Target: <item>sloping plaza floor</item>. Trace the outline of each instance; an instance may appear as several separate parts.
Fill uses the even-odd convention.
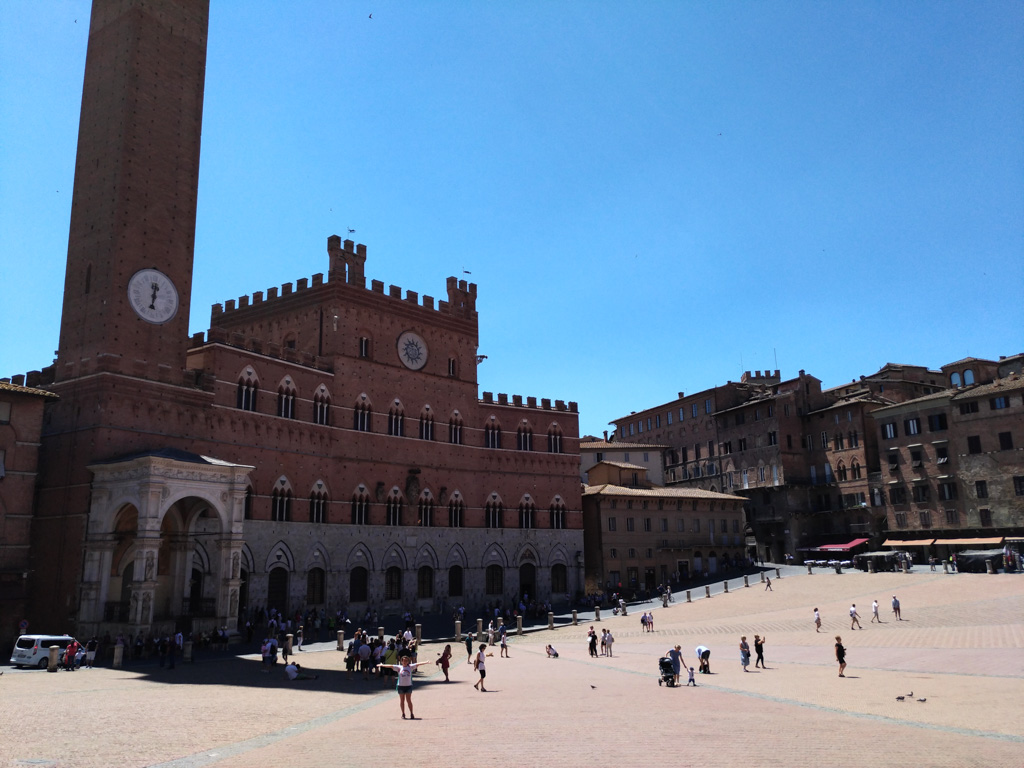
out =
[[[165,671],[156,667],[82,670],[74,673],[9,672],[0,678],[0,765],[90,768],[132,766],[240,768],[371,765],[442,766],[818,766],[823,765],[1024,766],[1024,575],[916,574],[803,573],[788,568],[769,592],[752,578],[749,589],[730,581],[730,592],[677,603],[655,611],[655,632],[642,633],[638,611],[596,623],[581,615],[581,624],[512,638],[509,659],[488,659],[487,693],[477,692],[463,646],[456,646],[449,684],[431,663],[444,644],[425,645],[413,696],[417,720],[402,720],[393,688],[344,674],[342,654],[329,650],[299,653],[304,667],[321,675],[317,680],[288,683],[280,672],[262,674],[257,656],[227,656]],[[711,675],[697,675],[698,688],[658,686],[657,659],[678,642],[691,666],[698,643],[712,648]],[[741,671],[738,648],[739,636],[765,635],[767,670]],[[615,658],[590,659],[585,644],[589,625],[613,630]],[[837,633],[848,650],[847,676],[838,678],[833,645]],[[848,608],[856,602],[864,629],[849,630]],[[889,609],[892,594],[900,596],[904,620],[896,621]],[[871,623],[871,599],[880,601],[882,624]],[[822,632],[813,630],[812,608],[822,611]],[[555,644],[561,658],[547,659],[545,643]]]

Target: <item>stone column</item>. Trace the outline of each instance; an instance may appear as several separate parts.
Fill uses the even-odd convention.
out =
[[[344,644],[345,634],[344,630],[337,630],[337,651],[344,651]]]
[[[554,628],[554,616],[553,612],[548,612],[548,628],[549,630]]]
[[[461,620],[455,620],[455,642],[462,642],[462,624]]]
[[[217,573],[212,574],[217,581],[217,620],[220,625],[226,627],[230,635],[237,633],[239,601],[241,583],[240,574],[241,552],[243,542],[240,535],[229,533],[216,541],[219,552]]]
[[[744,575],[744,587],[749,587],[749,579],[747,575]]]
[[[708,584],[705,588],[706,598],[710,598],[711,596],[710,591],[710,587]]]
[[[417,648],[420,646],[422,639],[422,626],[419,622],[415,626],[415,640]]]
[[[692,602],[691,599],[691,592],[690,590],[686,590],[686,602],[688,603]]]
[[[522,615],[517,616],[517,635],[523,635],[523,628]]]
[[[578,623],[577,610],[573,608],[572,613],[572,625],[577,627]]]
[[[729,590],[728,585],[728,581],[724,581],[723,583],[724,589],[724,593],[728,594]]]
[[[483,626],[483,619],[478,617],[477,622],[477,642],[483,642],[484,637]]]
[[[108,599],[109,583],[113,552],[116,547],[116,542],[110,533],[90,537],[84,553],[83,576],[81,595],[80,622],[100,624],[104,617],[105,605]]]

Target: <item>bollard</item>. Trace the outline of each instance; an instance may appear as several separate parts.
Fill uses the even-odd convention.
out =
[[[728,585],[728,581],[724,581],[723,583],[724,589],[724,593],[728,593],[729,590]]]
[[[749,580],[747,575],[745,575],[744,578],[744,587],[749,587]]]
[[[58,671],[60,661],[59,661],[61,650],[59,646],[55,645],[50,645],[48,653],[48,664],[47,671],[52,672]]]
[[[691,594],[690,590],[686,590],[686,602],[689,603],[691,602]]]
[[[381,627],[378,627],[378,638],[381,643],[383,643],[384,639],[384,631],[385,631],[383,626],[379,626]]]
[[[599,621],[601,620],[600,613],[601,612],[600,605],[595,605],[595,621]]]
[[[875,573],[875,565],[873,560],[869,560],[868,563],[868,573]]]
[[[909,569],[908,564],[906,560],[902,560],[904,561],[901,561],[902,568],[902,572],[906,574],[907,573],[909,573]]]
[[[123,666],[124,647],[123,645],[117,645],[114,647],[113,668],[119,669]],[[190,643],[186,643],[186,645],[190,645]]]
[[[709,598],[711,597],[710,588],[709,584],[708,586],[705,586],[706,597]]]
[[[284,657],[286,658],[292,655],[293,649],[293,634],[286,634],[285,640],[285,644]]]
[[[842,572],[841,564],[837,563],[835,566],[835,571],[837,574],[841,574]]]
[[[517,635],[523,635],[522,617],[521,615],[516,617],[517,621]]]
[[[808,575],[812,575],[812,567],[811,563],[807,563],[806,566]],[[762,582],[763,580],[763,573],[762,575]]]
[[[668,606],[669,600],[669,596],[667,592],[662,595],[662,600],[663,608],[667,608]]]
[[[548,611],[548,629],[550,630],[554,628],[554,616],[553,612]]]
[[[498,619],[497,628],[499,632],[499,634],[501,629],[504,625],[504,620],[502,616],[499,616]]]
[[[779,568],[776,568],[776,575],[777,579],[780,579],[781,577],[781,572]]]
[[[193,660],[193,654],[194,644],[192,640],[186,640],[183,644],[183,654],[182,659],[183,663],[191,663]]]
[[[986,560],[986,572],[989,574],[994,574],[995,572],[992,560]]]
[[[765,575],[763,571],[761,571],[760,574],[760,581],[762,584],[765,583]],[[810,573],[810,565],[808,565],[808,570]]]
[[[344,640],[345,634],[344,630],[338,630],[336,634],[337,634],[337,651],[344,651]]]
[[[456,620],[455,625],[455,642],[462,642],[462,634],[461,627],[462,623],[461,620]]]
[[[572,615],[572,625],[574,626],[578,625],[577,614],[577,610],[573,608]]]
[[[484,638],[483,625],[483,619],[478,617],[477,622],[477,642],[483,642]]]
[[[415,639],[416,647],[419,648],[422,638],[422,626],[419,622],[415,626]]]
[[[943,573],[948,575],[949,571],[948,566],[948,562],[944,560],[943,560],[942,564],[943,568]]]

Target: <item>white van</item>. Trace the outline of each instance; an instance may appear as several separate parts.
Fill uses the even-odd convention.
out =
[[[58,636],[44,635],[22,635],[17,640],[10,660],[10,664],[17,667],[30,666],[35,666],[41,669],[47,668],[49,661],[49,647],[56,645],[61,649],[61,655],[74,638],[68,635]]]

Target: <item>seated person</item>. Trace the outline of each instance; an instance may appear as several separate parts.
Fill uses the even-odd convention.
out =
[[[310,680],[317,679],[319,675],[311,675],[302,671],[301,666],[293,661],[290,661],[285,667],[285,673],[289,681],[302,680]]]

